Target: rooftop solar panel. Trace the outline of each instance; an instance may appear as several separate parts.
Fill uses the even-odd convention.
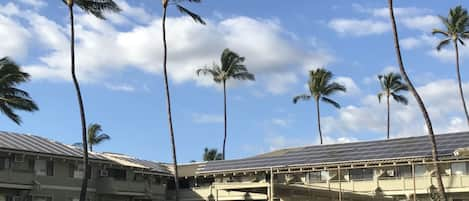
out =
[[[253,157],[244,159],[209,162],[199,168],[199,173],[209,173],[236,170],[263,168],[278,166],[307,165],[356,161],[373,160],[406,158],[413,157],[431,157],[431,145],[428,136],[418,136],[416,137],[411,137],[387,140],[360,142],[340,144],[324,145],[311,146],[300,148],[288,149],[281,152],[263,154],[258,157]],[[452,154],[454,150],[458,148],[469,147],[469,132],[436,135],[436,140],[439,148],[438,154],[442,156],[447,156]]]

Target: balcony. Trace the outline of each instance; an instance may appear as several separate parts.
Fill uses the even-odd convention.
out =
[[[237,191],[217,190],[215,188],[207,187],[195,187],[197,188],[184,189],[180,189],[179,194],[180,200],[221,200],[219,201],[228,200],[266,200],[267,196],[265,194],[255,193],[249,193]],[[173,191],[168,194],[172,195]],[[167,198],[170,199],[172,198]]]
[[[165,194],[165,185],[151,184],[151,185],[146,182],[127,181],[119,180],[109,177],[103,177],[97,179],[96,184],[96,189],[98,194],[121,195],[145,196],[156,196]]]
[[[359,181],[342,181],[339,186],[339,182],[312,183],[308,185],[313,187],[338,190],[340,188],[344,191],[349,192],[366,193],[373,193],[379,187],[383,191],[385,195],[401,195],[404,193],[413,193],[414,189],[414,180],[412,177],[408,177],[404,178],[402,177],[400,178]],[[467,192],[469,189],[469,175],[454,175],[452,176],[443,176],[443,182],[447,192]],[[415,187],[417,194],[423,194],[427,193],[429,188],[432,184],[435,185],[437,184],[435,177],[425,176],[419,176],[415,178]]]
[[[7,169],[5,170],[0,170],[0,185],[2,186],[14,188],[27,189],[31,189],[33,185],[33,182],[35,178],[35,176],[33,172],[15,170]]]

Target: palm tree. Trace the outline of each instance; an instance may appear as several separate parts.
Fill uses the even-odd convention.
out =
[[[467,123],[469,126],[469,115],[464,96],[462,83],[462,79],[460,73],[459,54],[459,50],[458,43],[464,46],[465,44],[463,40],[469,38],[469,18],[467,10],[461,7],[462,6],[458,6],[452,9],[451,8],[447,18],[439,16],[445,27],[445,31],[438,29],[433,29],[432,33],[433,35],[438,34],[443,35],[445,38],[439,42],[436,48],[440,52],[441,48],[448,45],[452,42],[454,46],[456,55],[456,71],[459,87],[459,91],[460,95],[466,118]]]
[[[211,149],[205,148],[204,151],[203,157],[203,161],[210,161],[219,160],[223,160],[223,158],[221,157],[223,157],[221,153],[220,152],[219,154],[217,149]]]
[[[255,80],[255,76],[253,74],[249,73],[246,67],[243,63],[245,58],[240,56],[236,53],[227,48],[226,48],[221,55],[221,66],[215,64],[211,67],[207,67],[196,70],[198,75],[202,74],[206,75],[208,74],[212,76],[213,80],[217,83],[221,83],[223,87],[224,97],[224,135],[222,155],[222,159],[225,160],[226,151],[227,129],[227,119],[226,86],[226,81],[230,79],[245,80]]]
[[[420,96],[416,90],[407,74],[404,66],[402,57],[400,49],[399,39],[396,22],[394,14],[393,5],[393,0],[388,0],[389,9],[392,29],[393,31],[393,36],[395,49],[398,65],[399,65],[400,73],[403,77],[411,93],[414,97],[422,113],[427,129],[429,137],[432,147],[432,156],[433,162],[437,179],[438,190],[440,197],[441,201],[445,201],[447,200],[441,176],[438,156],[436,141],[432,125],[431,120],[427,111],[424,103]]]
[[[391,72],[385,75],[379,75],[378,78],[381,88],[382,91],[377,94],[379,102],[381,102],[382,96],[386,96],[387,110],[387,139],[391,138],[390,137],[390,97],[392,96],[393,99],[397,102],[405,105],[409,104],[407,98],[403,95],[399,95],[400,92],[404,91],[408,91],[408,89],[407,85],[402,82],[402,78],[399,74]]]
[[[88,139],[89,151],[93,152],[93,146],[101,144],[103,142],[111,139],[111,137],[105,133],[102,133],[102,128],[100,124],[94,123],[92,123],[88,125],[88,132],[87,130]],[[83,146],[82,143],[75,143],[74,146],[81,147]]]
[[[13,61],[7,57],[5,57],[0,59],[0,111],[4,114],[10,119],[14,122],[19,125],[22,123],[21,119],[19,115],[15,113],[15,110],[19,110],[31,112],[37,111],[38,107],[26,91],[16,88],[20,84],[29,81],[30,77],[28,73],[23,72],[17,64]]]
[[[322,68],[317,68],[319,69],[309,71],[309,78],[308,83],[309,93],[296,96],[293,99],[293,103],[297,103],[300,100],[308,100],[314,98],[316,105],[317,118],[317,122],[320,140],[320,144],[323,144],[323,137],[321,127],[319,102],[320,100],[333,106],[340,109],[340,104],[328,97],[338,92],[346,92],[346,87],[336,82],[332,82],[333,74],[329,71]]]
[[[74,19],[74,14],[73,9],[75,4],[84,11],[93,15],[101,19],[105,19],[104,15],[103,15],[105,11],[117,12],[121,11],[119,7],[113,0],[62,0],[67,5],[69,12],[71,37],[70,41],[71,71],[73,81],[77,96],[80,114],[82,133],[83,152],[84,152],[83,158],[83,162],[85,166],[85,175],[83,178],[81,190],[80,195],[80,201],[85,201],[87,192],[88,177],[90,173],[88,166],[88,158],[87,137],[86,120],[83,101],[79,83],[76,76],[75,67],[75,42]]]
[[[169,128],[170,139],[172,147],[172,152],[174,173],[173,177],[175,182],[175,201],[179,201],[178,190],[179,192],[178,173],[177,161],[176,150],[176,146],[174,137],[174,133],[172,120],[171,107],[171,102],[170,95],[168,78],[167,69],[167,52],[166,29],[166,25],[167,9],[170,4],[176,6],[181,13],[189,16],[196,22],[203,24],[206,24],[201,17],[195,13],[192,12],[181,5],[180,3],[186,2],[199,3],[202,1],[200,0],[162,0],[163,13],[162,16],[162,36],[164,53],[163,54],[163,70],[165,90],[166,99],[167,107],[167,112]]]

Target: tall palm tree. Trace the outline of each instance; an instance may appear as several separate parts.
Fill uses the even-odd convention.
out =
[[[204,151],[203,157],[203,161],[207,161],[222,160],[222,156],[223,157],[221,153],[220,152],[219,154],[217,149],[211,149],[205,148]]]
[[[222,159],[225,160],[226,151],[227,129],[227,120],[226,85],[226,81],[230,79],[245,80],[255,80],[255,76],[249,72],[244,64],[245,58],[240,56],[236,53],[227,48],[226,48],[221,55],[221,66],[215,64],[211,67],[207,67],[196,70],[198,75],[202,74],[206,75],[208,74],[212,76],[213,80],[217,83],[221,83],[223,87],[224,97],[224,134],[222,155]]]
[[[89,151],[93,152],[93,146],[98,145],[105,141],[110,140],[111,138],[108,134],[104,133],[102,133],[102,128],[100,124],[94,123],[92,123],[88,125],[88,132],[87,130],[88,139]],[[78,146],[81,147],[83,146],[82,143],[75,143],[74,146]]]
[[[388,0],[391,24],[393,32],[393,36],[395,49],[398,65],[399,65],[400,73],[403,77],[411,93],[414,97],[422,113],[427,129],[432,148],[432,157],[434,164],[435,171],[437,179],[438,192],[442,201],[446,201],[447,199],[444,188],[440,171],[440,167],[438,163],[439,159],[437,153],[437,148],[436,141],[432,125],[431,120],[427,111],[424,103],[411,81],[407,74],[404,66],[402,57],[400,49],[399,39],[396,22],[394,14],[393,4],[393,0]]]
[[[7,57],[0,58],[0,111],[4,114],[10,119],[14,122],[19,125],[22,123],[21,118],[18,114],[15,113],[15,110],[19,110],[31,112],[37,111],[38,107],[27,92],[23,90],[16,88],[19,84],[29,81],[30,77],[28,73],[23,72],[17,64],[13,61]]]
[[[462,79],[460,74],[459,51],[458,43],[465,46],[464,39],[469,39],[469,18],[467,10],[460,6],[450,9],[447,19],[446,17],[439,16],[441,20],[445,27],[445,30],[433,29],[432,33],[433,35],[438,34],[443,35],[445,38],[439,42],[436,48],[439,51],[445,46],[449,45],[451,42],[453,43],[456,55],[456,71],[458,82],[460,95],[466,118],[467,123],[469,126],[469,115],[464,96],[462,83]]]
[[[78,101],[82,132],[83,154],[83,162],[85,166],[85,175],[83,178],[81,190],[80,195],[80,201],[85,201],[87,192],[88,177],[90,173],[88,166],[88,156],[87,137],[86,120],[83,101],[79,83],[76,75],[75,62],[75,41],[74,18],[74,5],[76,5],[84,11],[93,15],[101,19],[105,19],[104,15],[103,15],[105,11],[117,12],[121,11],[119,7],[113,0],[62,0],[67,5],[69,12],[71,37],[70,42],[71,69],[71,73]]]
[[[202,0],[162,0],[163,13],[162,16],[162,36],[164,53],[163,54],[163,70],[165,90],[166,99],[167,107],[167,112],[169,128],[170,139],[172,147],[172,152],[174,173],[173,177],[175,182],[175,201],[179,201],[178,190],[179,192],[178,173],[177,161],[176,150],[176,145],[174,136],[174,132],[172,120],[171,107],[171,103],[169,87],[167,68],[167,51],[166,28],[166,24],[167,10],[170,5],[176,6],[181,13],[190,16],[195,22],[200,23],[205,25],[205,23],[201,17],[195,13],[192,12],[181,5],[181,3],[185,2],[194,3],[200,3]]]
[[[323,137],[321,128],[320,113],[320,109],[319,102],[320,100],[333,106],[340,109],[340,104],[330,98],[330,96],[338,92],[346,92],[346,87],[336,82],[332,82],[333,74],[329,71],[322,68],[317,68],[319,69],[309,71],[309,78],[308,83],[309,93],[296,96],[293,99],[293,103],[297,103],[300,100],[308,100],[314,98],[316,105],[317,118],[317,122],[320,140],[320,144],[323,144]]]
[[[378,93],[378,99],[380,103],[383,96],[387,97],[386,98],[387,110],[387,139],[391,138],[390,137],[390,97],[392,96],[393,99],[397,102],[405,105],[409,104],[407,98],[403,95],[399,95],[400,92],[404,91],[408,91],[408,89],[407,85],[402,82],[402,76],[396,73],[391,72],[385,75],[379,75],[378,78],[381,88],[382,91]]]

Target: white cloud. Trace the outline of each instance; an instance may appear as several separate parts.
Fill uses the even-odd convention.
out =
[[[424,15],[422,16],[418,16],[406,18],[403,18],[402,21],[405,26],[410,29],[415,29],[420,30],[424,32],[431,33],[432,29],[437,28],[441,26],[441,21],[437,16],[431,15]]]
[[[225,122],[222,115],[213,114],[199,113],[194,113],[193,112],[192,117],[194,123],[203,124],[221,123]]]
[[[196,69],[219,61],[219,57],[223,49],[228,47],[246,58],[246,65],[251,73],[256,74],[256,85],[265,86],[268,92],[275,94],[281,94],[286,92],[292,84],[296,83],[297,77],[306,68],[312,65],[323,66],[333,61],[334,57],[323,49],[306,50],[295,44],[295,40],[290,33],[286,32],[279,22],[273,19],[257,19],[246,17],[234,17],[218,20],[207,19],[207,26],[196,24],[188,17],[169,17],[167,21],[168,33],[169,58],[168,68],[170,77],[176,84],[193,81],[202,86],[215,86],[209,79],[196,77],[195,73]],[[114,73],[130,68],[153,74],[161,74],[162,47],[161,34],[161,17],[152,17],[143,8],[130,6],[124,0],[120,0],[120,5],[127,8],[123,13],[112,15],[110,21],[102,21],[90,15],[76,15],[76,64],[80,80],[89,83],[104,83]],[[27,54],[27,39],[32,34],[37,36],[36,43],[40,43],[38,60],[25,65],[25,70],[31,73],[34,79],[63,80],[70,81],[69,70],[70,66],[69,55],[69,26],[59,24],[41,15],[36,11],[21,10],[28,13],[28,17],[23,17],[29,26],[20,25],[13,17],[0,15],[0,26],[5,26],[0,31],[0,37],[3,29],[16,34],[5,38],[13,38],[1,44],[1,50],[19,56]],[[130,27],[123,30],[117,27],[125,22]],[[229,86],[237,86],[235,81]],[[281,77],[283,80],[272,79]]]
[[[400,43],[403,48],[403,49],[408,50],[414,49],[421,46],[422,45],[421,40],[417,39],[419,38],[412,37],[408,37],[401,40]]]
[[[297,74],[293,73],[287,72],[285,73],[274,73],[267,79],[273,79],[270,81],[266,82],[266,87],[268,92],[278,95],[286,92],[289,90],[289,86],[298,82]]]
[[[334,79],[334,81],[345,86],[347,90],[345,93],[337,93],[341,95],[352,96],[358,95],[360,93],[360,89],[356,83],[355,83],[353,79],[349,77],[339,76]]]
[[[362,20],[356,19],[332,19],[328,24],[328,26],[340,34],[344,35],[349,34],[353,36],[363,36],[381,34],[386,32],[390,30],[390,25],[386,21],[366,19]]]
[[[135,91],[135,87],[129,84],[116,84],[106,83],[105,86],[107,88],[114,91],[131,92]]]
[[[397,17],[401,18],[412,17],[424,14],[432,11],[430,9],[411,7],[397,7],[399,8],[394,8],[394,12]],[[370,13],[374,16],[376,17],[389,18],[389,9],[387,8],[377,8],[373,9],[369,9]]]
[[[289,125],[289,121],[285,119],[277,118],[273,118],[272,120],[272,124],[275,125],[283,127],[287,127]]]
[[[21,12],[20,11],[16,4],[10,2],[2,6],[0,3],[0,14],[8,16],[17,15]]]
[[[386,109],[385,104],[379,104],[376,95],[371,94],[363,98],[360,105],[350,105],[345,107],[339,111],[339,115],[334,117],[329,116],[323,118],[324,131],[326,136],[330,134],[342,134],[346,136],[352,136],[360,138],[361,133],[373,133],[366,137],[379,138],[385,137]],[[459,97],[457,91],[457,83],[453,80],[434,80],[434,81],[419,87],[417,89],[424,101],[431,117],[435,132],[440,133],[459,131],[468,129],[467,125],[460,122],[463,112]],[[426,132],[423,119],[419,109],[411,95],[407,94],[409,101],[408,107],[391,101],[391,136],[401,136],[424,135]],[[465,83],[465,91],[469,94],[469,83]]]
[[[0,42],[0,57],[9,56],[14,58],[19,57],[21,58],[27,55],[28,45],[31,35],[26,28],[23,27],[20,23],[15,21],[13,18],[3,14],[4,13],[0,13],[0,38],[2,38],[2,42]],[[6,12],[9,13],[14,12],[12,9],[11,12]]]
[[[40,8],[41,8],[47,5],[47,3],[45,1],[41,0],[17,0],[22,3],[33,7],[37,9]]]

